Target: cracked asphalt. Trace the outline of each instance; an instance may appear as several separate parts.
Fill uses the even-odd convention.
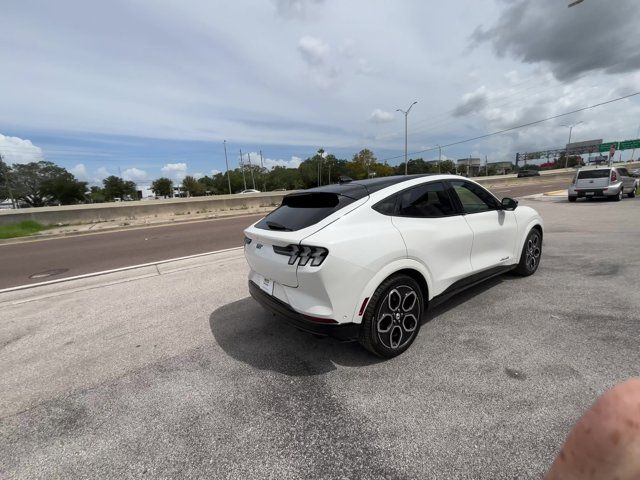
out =
[[[640,374],[640,297],[637,292],[640,251],[640,198],[619,202],[528,201],[543,214],[546,226],[541,267],[533,277],[501,276],[461,294],[430,312],[417,340],[405,354],[387,362],[373,357],[357,345],[316,338],[292,329],[261,309],[247,294],[246,268],[241,251],[232,251],[162,269],[80,281],[0,295],[0,478],[319,478],[492,478],[540,478],[549,466],[574,422],[599,394],[620,381]]]

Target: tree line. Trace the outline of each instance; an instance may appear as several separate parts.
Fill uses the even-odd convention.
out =
[[[134,182],[124,180],[116,176],[109,176],[102,181],[102,186],[88,186],[88,182],[78,180],[71,172],[49,161],[42,161],[19,164],[7,165],[0,155],[0,201],[10,200],[15,206],[24,207],[39,207],[53,205],[70,205],[74,204],[112,201],[116,199],[137,199],[137,188]]]
[[[191,196],[210,194],[229,194],[229,182],[232,194],[248,189],[255,189],[263,191],[305,189],[338,182],[341,177],[348,177],[354,180],[405,174],[404,161],[394,167],[385,162],[379,162],[372,150],[364,149],[353,156],[350,160],[337,158],[334,154],[327,154],[322,148],[314,155],[301,162],[296,168],[279,166],[268,169],[253,165],[235,169],[200,178],[186,177],[179,185],[184,192]],[[438,164],[420,159],[409,159],[408,174],[435,173],[455,173],[456,169],[454,162],[446,159]],[[156,195],[164,196],[173,189],[173,184],[169,178],[160,178],[152,183],[152,189]]]
[[[305,189],[338,182],[341,177],[348,177],[355,180],[405,174],[405,162],[394,166],[379,161],[371,150],[363,149],[350,159],[340,159],[320,148],[316,154],[304,160],[296,167],[275,166],[272,170],[253,165],[198,178],[187,176],[178,183],[164,176],[155,180],[150,184],[154,195],[159,197],[190,196],[228,194],[230,182],[232,194],[254,188],[261,191]],[[89,186],[87,182],[78,180],[71,172],[49,161],[43,161],[20,164],[7,165],[0,155],[0,200],[10,199],[20,206],[40,207],[38,206],[105,202],[117,200],[130,200],[138,198],[137,185],[132,181],[124,180],[117,176],[110,176],[102,180],[102,185]],[[417,158],[409,160],[408,174],[441,173],[457,173],[456,164],[449,160],[437,162]],[[481,169],[481,175],[491,175],[497,173],[490,165],[488,169]]]

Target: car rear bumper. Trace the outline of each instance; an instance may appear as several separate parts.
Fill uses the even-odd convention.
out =
[[[350,323],[322,323],[314,322],[310,320],[302,314],[292,309],[291,306],[277,298],[265,292],[253,281],[249,280],[249,289],[251,296],[265,308],[285,319],[290,324],[300,330],[310,333],[323,336],[330,336],[343,341],[353,341],[357,340],[359,336],[360,324]]]
[[[574,196],[579,198],[588,197],[602,197],[617,196],[622,188],[622,185],[616,185],[605,188],[576,188],[572,187],[568,189],[568,196]]]

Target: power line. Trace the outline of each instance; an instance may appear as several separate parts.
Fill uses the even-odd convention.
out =
[[[609,104],[635,96],[640,95],[640,91],[634,93],[596,104],[553,116],[501,130],[467,139],[440,146],[442,148],[454,146],[486,138],[497,135],[538,124],[548,121],[577,113]],[[437,150],[438,146],[427,149],[418,151],[410,152],[411,155],[423,153]],[[403,155],[397,155],[379,160],[384,161],[396,159],[405,157]]]

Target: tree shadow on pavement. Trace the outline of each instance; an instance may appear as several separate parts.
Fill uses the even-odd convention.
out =
[[[325,374],[336,369],[336,364],[346,366],[364,366],[380,363],[381,359],[368,352],[356,342],[346,343],[330,338],[319,338],[290,326],[286,321],[266,311],[250,297],[220,307],[210,315],[210,328],[219,346],[229,355],[235,359],[262,370],[269,370],[291,376],[308,376]]]

